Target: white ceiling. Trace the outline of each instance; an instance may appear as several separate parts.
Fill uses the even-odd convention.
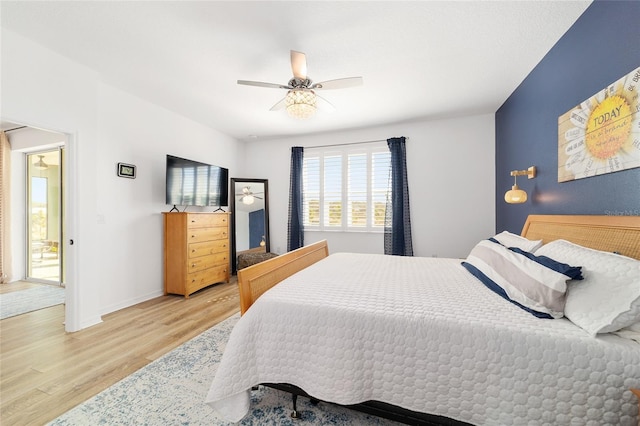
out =
[[[158,1],[70,1],[4,1],[0,2],[2,26],[100,72],[104,81],[239,139],[267,138],[380,125],[405,121],[473,113],[494,113],[499,107],[589,5],[590,1],[477,1],[345,2],[309,1],[284,2]],[[285,111],[268,111],[287,92],[283,90],[236,85],[238,79],[286,84],[291,77],[289,50],[306,52],[309,76],[316,82],[344,77],[363,76],[364,86],[320,93],[337,108],[333,113],[319,111],[312,119],[301,121],[288,117]]]

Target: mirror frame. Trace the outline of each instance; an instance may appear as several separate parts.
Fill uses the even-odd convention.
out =
[[[256,183],[263,184],[264,186],[265,234],[265,249],[268,254],[270,251],[269,223],[269,202],[268,179],[244,178],[230,178],[230,196],[231,224],[232,235],[231,242],[231,258],[232,274],[236,275],[237,271],[236,236],[236,211],[235,207],[236,201],[236,183]]]

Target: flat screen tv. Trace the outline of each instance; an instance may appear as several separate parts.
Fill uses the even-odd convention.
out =
[[[177,206],[218,206],[228,206],[228,169],[221,167],[178,157],[167,155],[166,164],[166,204]]]

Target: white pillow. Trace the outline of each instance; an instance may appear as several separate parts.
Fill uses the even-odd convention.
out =
[[[542,246],[543,243],[542,240],[530,240],[524,237],[511,233],[507,231],[504,231],[492,237],[506,247],[516,247],[528,252],[532,253]]]
[[[613,332],[632,325],[640,320],[640,261],[617,254],[595,250],[581,246],[562,240],[556,240],[538,249],[535,255],[550,257],[558,261],[582,266],[583,281],[569,281],[564,314],[568,319],[594,336],[598,333]]]

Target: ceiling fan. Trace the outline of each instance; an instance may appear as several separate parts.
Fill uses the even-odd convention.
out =
[[[362,85],[363,81],[362,77],[354,77],[335,79],[317,83],[313,83],[307,74],[307,67],[306,54],[291,50],[291,66],[293,73],[293,77],[285,84],[270,83],[242,80],[238,80],[237,83],[243,85],[282,89],[288,90],[287,95],[269,110],[273,111],[285,108],[290,115],[295,118],[304,119],[311,117],[316,111],[318,98],[331,110],[335,109],[332,104],[315,93],[316,90],[328,90],[352,87]]]
[[[262,194],[262,192],[257,193],[253,193],[250,188],[250,186],[246,186],[242,188],[242,193],[235,194],[235,195],[240,197],[239,201],[243,203],[243,204],[250,205],[254,203],[256,198],[257,199],[264,199],[261,197],[257,196],[257,194]]]

